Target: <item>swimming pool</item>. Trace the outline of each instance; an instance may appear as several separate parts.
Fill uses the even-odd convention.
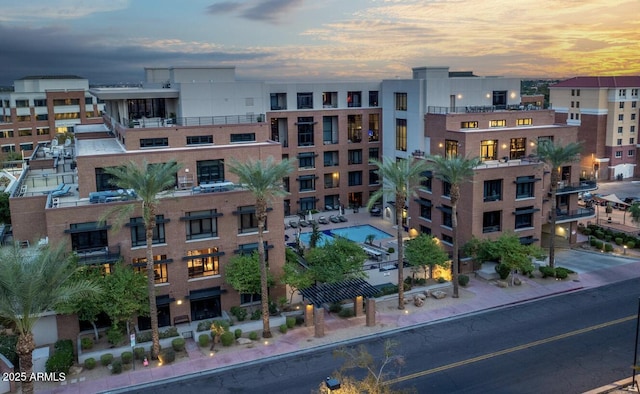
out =
[[[341,236],[355,242],[364,243],[368,235],[373,235],[375,240],[390,238],[393,236],[371,225],[366,225],[360,225],[328,230],[321,230],[318,246],[322,246],[326,242],[330,242],[335,237]],[[304,244],[308,245],[311,236],[311,232],[308,232],[300,234],[300,239]]]

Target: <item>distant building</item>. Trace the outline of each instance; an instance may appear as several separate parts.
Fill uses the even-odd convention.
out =
[[[578,140],[584,142],[581,164],[581,177],[592,177],[601,180],[625,179],[640,175],[637,165],[637,155],[639,120],[640,116],[638,107],[640,84],[640,76],[623,76],[595,77],[574,77],[550,86],[550,100],[556,114],[556,122],[578,126]]]

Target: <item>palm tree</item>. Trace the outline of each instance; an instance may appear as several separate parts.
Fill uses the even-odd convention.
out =
[[[145,229],[146,241],[146,259],[147,285],[152,336],[151,358],[156,359],[160,351],[157,307],[156,303],[153,249],[153,232],[156,227],[156,214],[159,203],[159,195],[175,185],[177,172],[181,166],[175,160],[165,163],[151,164],[144,160],[140,163],[130,161],[121,166],[108,168],[104,171],[113,177],[110,182],[116,187],[133,190],[138,197],[141,204],[142,216]],[[116,227],[120,227],[125,220],[130,217],[137,204],[127,204],[119,207],[114,211],[107,212],[107,216],[117,212]]]
[[[555,231],[557,214],[556,210],[557,206],[556,196],[557,192],[557,185],[561,178],[561,167],[566,164],[579,160],[579,155],[582,150],[582,144],[573,142],[563,145],[556,145],[551,139],[539,140],[537,151],[537,155],[541,161],[550,167],[551,173],[550,191],[551,197],[551,207],[550,224],[551,228],[549,240],[549,267],[553,268],[555,264]]]
[[[451,215],[452,240],[452,271],[453,293],[452,297],[456,298],[459,297],[459,287],[458,283],[459,265],[459,252],[457,230],[457,209],[460,196],[460,185],[465,182],[471,181],[474,175],[474,170],[480,163],[480,159],[476,157],[472,158],[466,158],[461,156],[443,157],[439,155],[428,156],[429,167],[433,172],[436,178],[448,183],[450,187]]]
[[[385,195],[393,195],[395,199],[395,206],[396,210],[395,217],[397,232],[396,236],[397,240],[398,266],[398,309],[404,309],[404,252],[402,219],[404,208],[408,198],[416,194],[416,191],[422,181],[426,179],[425,173],[427,169],[427,163],[423,160],[417,160],[403,159],[398,161],[385,157],[382,162],[375,160],[370,160],[370,164],[377,166],[377,171],[383,182],[383,186],[372,195],[369,200],[367,206],[367,210],[371,209],[375,203]]]
[[[269,321],[268,284],[268,268],[266,263],[263,232],[266,224],[268,204],[278,198],[288,194],[283,185],[283,178],[287,177],[293,170],[292,162],[287,159],[278,162],[270,155],[265,161],[259,160],[248,160],[242,163],[232,158],[229,171],[237,176],[241,185],[249,190],[255,198],[255,212],[258,229],[258,255],[261,273],[261,303],[263,327],[263,338],[272,338]]]
[[[20,370],[28,376],[33,372],[32,353],[35,348],[33,328],[43,313],[54,310],[59,306],[76,298],[100,292],[100,288],[96,283],[86,280],[80,280],[73,276],[78,267],[76,261],[66,253],[64,244],[53,247],[22,249],[16,245],[0,248],[0,320],[5,324],[15,329],[18,334],[16,352],[19,358]],[[22,387],[22,393],[33,393],[33,381],[26,380]]]

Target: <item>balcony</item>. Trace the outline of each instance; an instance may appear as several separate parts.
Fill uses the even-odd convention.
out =
[[[576,210],[558,210],[556,216],[556,224],[559,224],[578,220],[579,219],[593,218],[596,216],[596,212],[594,208],[580,208]],[[549,213],[549,220],[551,217],[551,213]]]
[[[542,107],[529,104],[530,105],[502,105],[498,106],[492,105],[465,106],[455,107],[429,106],[427,108],[427,113],[436,114],[470,113],[483,113],[501,111],[523,111],[542,110]],[[548,109],[552,109],[550,105]]]
[[[104,247],[81,250],[75,251],[75,253],[78,257],[78,263],[86,265],[105,264],[112,264],[120,260],[121,255],[120,250],[120,246],[114,246],[110,247]]]
[[[568,183],[563,181],[558,182],[556,191],[556,195],[561,195],[577,193],[582,192],[595,190],[598,188],[595,180],[586,180],[575,183]]]
[[[517,166],[524,165],[536,165],[540,163],[538,157],[533,155],[528,156],[517,159],[513,159],[503,158],[499,160],[485,160],[479,165],[474,169],[478,170],[496,168]]]
[[[265,114],[253,114],[251,115],[237,115],[219,116],[197,117],[158,118],[124,119],[122,125],[129,128],[159,128],[163,127],[190,126],[234,125],[241,124],[261,123],[265,121]]]

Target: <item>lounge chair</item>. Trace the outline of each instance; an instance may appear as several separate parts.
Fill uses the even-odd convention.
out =
[[[329,220],[324,216],[320,216],[318,219],[318,223],[321,224],[329,224]]]
[[[71,186],[69,185],[65,185],[61,190],[55,191],[51,193],[51,196],[54,197],[59,197],[66,196],[70,194],[71,194]]]
[[[340,223],[340,219],[335,215],[331,215],[329,218],[330,222],[335,223]]]
[[[300,220],[299,223],[300,227],[308,227],[310,225],[308,221],[304,220]]]
[[[292,220],[290,221],[289,222],[289,226],[291,226],[293,228],[298,228],[298,222]]]
[[[55,189],[43,192],[43,194],[49,194],[60,191],[65,187],[65,185],[64,183],[60,183]]]
[[[338,215],[338,218],[340,222],[346,222],[349,220],[343,215]]]

